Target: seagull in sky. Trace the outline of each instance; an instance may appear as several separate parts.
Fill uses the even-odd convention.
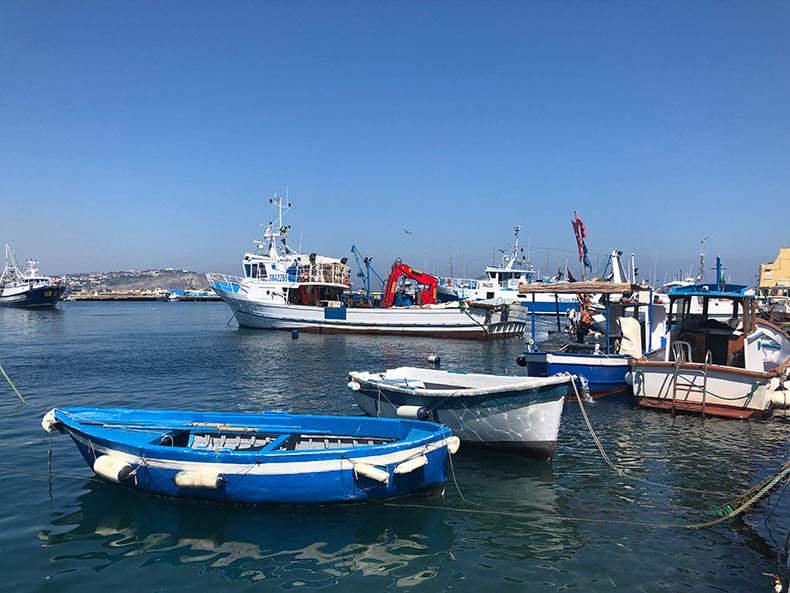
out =
[[[413,235],[413,234],[409,229],[405,228],[401,229],[403,230],[404,234],[409,235]]]

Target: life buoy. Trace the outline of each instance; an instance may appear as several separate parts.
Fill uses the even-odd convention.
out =
[[[307,272],[304,272],[300,275],[299,280],[300,282],[304,282],[308,280],[309,278],[309,276]]]

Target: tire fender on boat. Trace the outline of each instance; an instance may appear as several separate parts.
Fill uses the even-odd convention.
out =
[[[127,479],[133,471],[133,466],[125,461],[109,455],[101,455],[94,460],[93,470],[97,475],[115,483],[119,483]]]

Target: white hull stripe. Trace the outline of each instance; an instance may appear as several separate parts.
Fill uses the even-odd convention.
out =
[[[446,447],[447,439],[442,439],[431,443],[426,446],[420,446],[384,455],[372,456],[363,456],[355,458],[300,462],[266,462],[264,454],[262,463],[221,463],[184,461],[168,459],[148,458],[144,460],[140,457],[99,445],[68,430],[69,434],[85,446],[99,454],[110,455],[133,465],[145,465],[153,468],[177,471],[204,471],[220,473],[226,475],[285,475],[317,473],[353,469],[354,463],[365,463],[370,465],[385,466],[395,464],[420,455],[430,453]]]

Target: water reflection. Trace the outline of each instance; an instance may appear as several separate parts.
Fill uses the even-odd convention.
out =
[[[230,579],[275,579],[286,582],[296,580],[314,585],[332,583],[353,575],[383,577],[395,584],[415,584],[433,578],[449,559],[454,537],[453,530],[440,510],[428,508],[398,508],[369,505],[310,507],[249,507],[207,504],[148,496],[100,483],[89,483],[86,491],[76,499],[78,510],[52,519],[50,526],[38,534],[41,541],[51,548],[52,563],[66,566],[74,560],[100,562],[102,569],[135,558],[155,557],[157,561],[171,564],[200,565],[213,569],[222,569],[222,577]],[[85,542],[94,542],[92,551],[86,552]]]
[[[488,450],[467,447],[455,457],[455,472],[462,495],[456,494],[452,480],[447,486],[447,495],[441,503],[445,508],[449,507],[454,520],[463,521],[465,535],[458,548],[487,550],[484,555],[490,558],[519,560],[532,559],[545,559],[555,561],[571,558],[583,543],[579,523],[565,521],[566,505],[552,464],[526,459],[520,456]]]

